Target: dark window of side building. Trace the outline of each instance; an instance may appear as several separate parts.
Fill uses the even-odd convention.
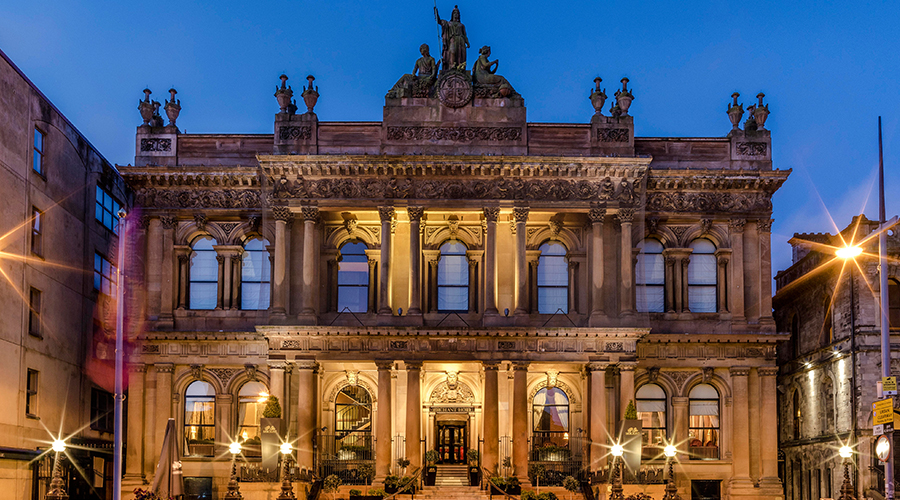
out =
[[[690,311],[696,313],[717,312],[717,283],[716,246],[709,239],[701,238],[691,242],[690,247],[693,251],[690,256],[688,267],[688,303]]]
[[[218,272],[219,266],[217,258],[217,253],[213,247],[217,241],[208,235],[197,238],[192,246],[193,251],[190,262],[189,275],[189,308],[195,310],[211,310],[216,308],[218,295]]]
[[[835,408],[834,385],[830,377],[824,377],[821,390],[823,405],[822,404],[823,418],[822,424],[823,426],[823,433],[833,433],[835,429]]]
[[[888,293],[889,315],[889,325],[893,328],[900,328],[900,282],[891,278],[888,282]]]
[[[113,432],[114,428],[114,417],[113,394],[98,388],[92,388],[91,393],[91,405],[90,409],[91,423],[91,429],[103,432]]]
[[[245,243],[241,266],[241,309],[248,310],[265,310],[269,308],[270,302],[270,296],[271,266],[267,249],[269,242],[264,238],[252,238]]]
[[[832,498],[832,483],[833,479],[832,474],[832,468],[826,468],[824,474],[824,482],[823,487],[824,485],[823,498]]]
[[[791,319],[791,338],[792,356],[795,358],[800,356],[801,352],[800,324],[798,314],[794,314]]]
[[[537,267],[538,309],[539,314],[553,314],[559,311],[568,314],[568,267],[566,247],[560,243],[550,241],[539,246],[540,254]]]
[[[439,312],[466,312],[469,306],[468,301],[469,285],[468,260],[466,255],[467,247],[461,242],[457,240],[452,240],[443,244],[440,248],[440,257],[437,270],[437,307]]]
[[[688,442],[691,459],[700,460],[714,460],[719,458],[719,448],[720,408],[718,391],[711,384],[698,384],[689,391],[689,429]]]
[[[42,176],[45,175],[43,162],[44,152],[44,133],[35,126],[34,132],[33,155],[33,170]]]
[[[212,485],[212,477],[192,477],[188,476],[184,478],[184,500],[208,500],[214,497],[212,495],[213,490]]]
[[[824,312],[823,319],[820,342],[820,346],[826,346],[832,343],[834,336],[833,313],[833,302],[831,297],[826,297],[823,302],[823,306]]]
[[[39,256],[43,256],[42,247],[42,239],[44,218],[43,213],[36,208],[32,206],[32,218],[31,249],[32,253]]]
[[[104,257],[100,253],[95,253],[94,268],[94,289],[99,292],[110,297],[115,296],[116,292],[116,268]]]
[[[802,417],[801,400],[799,391],[794,391],[792,400],[793,424],[793,439],[798,440],[801,438],[802,433],[801,425],[802,427]]]
[[[638,312],[665,312],[665,264],[663,254],[663,245],[658,239],[648,238],[639,243],[640,254],[639,252],[635,269],[636,279],[636,307]]]
[[[347,242],[340,249],[341,257],[338,263],[337,282],[337,312],[349,311],[355,313],[366,313],[368,306],[368,292],[369,272],[368,259],[365,253],[367,246],[361,242]]]
[[[108,229],[114,233],[118,234],[118,213],[121,206],[108,192],[97,185],[96,190],[95,219]]]
[[[36,417],[38,410],[38,391],[39,373],[37,370],[27,369],[26,392],[26,399],[25,408],[26,416]]]
[[[636,406],[638,417],[642,422],[643,445],[642,450],[642,459],[651,460],[663,457],[663,450],[667,443],[666,422],[666,393],[660,385],[650,383],[640,387],[635,394]]]
[[[30,335],[37,337],[42,337],[42,322],[41,313],[42,291],[32,287],[30,290],[29,299],[29,321],[28,330]]]
[[[185,396],[184,433],[186,456],[214,456],[215,422],[215,390],[211,384],[198,380],[190,384],[186,389]]]

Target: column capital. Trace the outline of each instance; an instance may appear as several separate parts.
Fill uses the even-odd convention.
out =
[[[394,365],[394,360],[375,360],[374,362],[376,366],[379,371],[387,370],[391,370]]]
[[[410,222],[419,222],[424,214],[424,207],[420,206],[407,206],[407,212]]]
[[[529,207],[513,207],[513,216],[516,223],[523,223],[527,222],[528,217],[529,213]]]
[[[292,214],[289,208],[285,206],[276,206],[272,208],[272,214],[273,218],[277,221],[283,222],[287,222],[291,217],[292,219]]]
[[[287,363],[282,361],[278,362],[273,362],[269,361],[267,366],[270,371],[273,370],[280,370],[284,371],[286,368]]]
[[[129,363],[128,365],[128,369],[130,373],[142,373],[146,372],[147,366],[143,363]]]
[[[160,216],[159,219],[161,224],[164,229],[169,230],[174,230],[177,225],[177,218],[174,216]]]
[[[309,370],[313,371],[317,369],[319,365],[315,360],[295,360],[294,365],[298,370]]]
[[[380,219],[382,223],[389,222],[393,220],[395,214],[395,210],[393,206],[379,206],[378,209]]]
[[[603,224],[606,214],[606,207],[594,207],[589,209],[588,216],[589,219],[592,224]]]
[[[170,374],[174,372],[174,363],[158,363],[154,365],[156,369],[157,373],[170,373]]]
[[[601,371],[605,372],[609,366],[609,362],[598,362],[594,361],[596,362],[591,362],[586,365],[586,369],[592,372]]]
[[[423,360],[403,360],[407,370],[417,371],[422,369],[423,364]]]
[[[749,367],[729,367],[729,372],[732,377],[745,377],[749,375],[750,369]]]
[[[630,224],[633,220],[635,209],[631,208],[619,208],[616,216],[620,224]]]
[[[138,218],[138,227],[141,229],[146,230],[149,228],[152,217],[146,215],[142,215],[142,216]]]
[[[729,219],[729,228],[732,233],[741,233],[743,230],[746,223],[746,219],[741,218]]]
[[[497,222],[499,217],[500,209],[499,207],[484,207],[483,210],[484,217],[487,222]]]
[[[620,372],[625,372],[629,371],[633,372],[636,368],[636,363],[632,362],[621,362],[617,364],[617,368],[618,368]]]
[[[232,257],[237,257],[242,255],[244,251],[244,247],[237,245],[214,245],[213,248],[216,252],[217,256]]]
[[[774,220],[770,218],[765,219],[761,219],[757,221],[757,228],[759,232],[767,233],[771,233],[771,227]]]
[[[770,366],[766,367],[761,367],[757,368],[759,376],[764,377],[772,377],[777,376],[779,371],[778,367],[773,367]]]
[[[490,360],[486,361],[482,361],[482,365],[484,370],[487,371],[496,371],[499,369],[500,363],[501,362],[493,360]]]
[[[315,224],[319,217],[319,207],[312,205],[301,206],[301,214],[305,222],[309,222]]]
[[[513,360],[512,365],[514,371],[527,371],[530,364],[530,362],[526,361],[514,361]]]

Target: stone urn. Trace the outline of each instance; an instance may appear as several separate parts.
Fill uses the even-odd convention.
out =
[[[738,130],[740,121],[743,115],[744,111],[742,105],[738,104],[737,100],[740,94],[736,92],[732,94],[733,101],[731,105],[727,108],[727,113],[731,122],[733,126],[733,130]]]
[[[764,130],[764,125],[769,114],[767,104],[763,104],[764,93],[757,94],[758,102],[753,112],[753,116],[759,130]]]
[[[180,113],[181,108],[179,99],[178,101],[175,97],[177,93],[176,89],[172,88],[169,91],[171,100],[166,100],[166,103],[164,107],[166,113],[169,120],[169,127],[176,127],[176,121]]]
[[[139,101],[138,109],[141,115],[143,122],[143,126],[149,126],[149,123],[153,116],[155,110],[153,104],[150,99],[151,90],[145,88],[143,91],[145,97],[143,101]]]
[[[607,96],[605,93],[605,89],[603,90],[600,89],[600,83],[602,82],[602,78],[598,77],[594,79],[595,84],[595,88],[590,94],[589,98],[594,109],[596,114],[602,114],[602,108],[606,102]]]
[[[284,73],[279,77],[282,83],[280,88],[276,87],[276,91],[274,95],[280,108],[280,113],[286,113],[290,104],[293,93],[291,87],[286,85],[288,78]]]
[[[633,94],[627,89],[628,78],[622,78],[622,89],[616,92],[615,95],[617,101],[617,105],[622,115],[628,115],[628,110],[634,98]]]
[[[313,84],[315,77],[311,75],[307,76],[308,83],[308,87],[304,89],[301,95],[308,109],[308,113],[313,114],[314,112],[314,108],[317,102],[319,95],[317,88],[313,86]]]

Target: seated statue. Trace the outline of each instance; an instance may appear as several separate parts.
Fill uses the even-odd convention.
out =
[[[408,97],[426,97],[430,96],[432,87],[436,79],[437,71],[437,65],[434,58],[430,56],[430,50],[428,44],[421,44],[420,49],[421,56],[416,62],[412,74],[407,74],[403,75],[387,94],[387,97],[397,98]]]
[[[476,88],[476,96],[481,97],[506,97],[515,93],[512,87],[504,77],[496,74],[497,68],[499,64],[498,60],[490,61],[491,49],[489,46],[484,46],[479,51],[480,56],[473,65],[472,73]]]

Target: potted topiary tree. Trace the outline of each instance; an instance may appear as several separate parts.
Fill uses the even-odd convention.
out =
[[[282,410],[277,397],[271,394],[267,399],[260,420],[261,464],[262,468],[276,469],[278,465],[278,459],[280,447],[286,440],[282,415]]]
[[[534,480],[537,494],[540,494],[540,484],[541,480],[543,480],[546,473],[546,467],[542,464],[532,464],[529,468],[529,476]]]
[[[401,469],[401,474],[405,476],[407,468],[410,464],[410,461],[404,457],[398,459],[397,462],[398,467]]]
[[[335,500],[335,496],[342,482],[341,478],[335,474],[331,474],[324,479],[323,484],[323,489],[326,493],[330,493],[332,496],[332,500]]]
[[[568,476],[564,478],[562,485],[565,489],[571,493],[570,498],[572,500],[574,500],[574,493],[578,490],[579,486],[579,482],[572,476]]]
[[[429,450],[425,453],[426,467],[424,480],[426,486],[435,486],[437,468],[435,464],[439,458],[439,455],[436,450]]]
[[[470,486],[478,486],[480,483],[479,456],[479,452],[474,449],[469,449],[466,454],[467,461],[469,466],[469,478]]]
[[[358,471],[359,477],[363,478],[365,482],[366,486],[366,495],[370,497],[371,493],[369,488],[371,484],[371,480],[373,479],[375,474],[375,470],[374,466],[370,463],[363,463],[358,467]]]

